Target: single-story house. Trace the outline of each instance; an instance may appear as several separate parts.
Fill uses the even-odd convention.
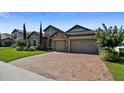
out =
[[[80,53],[84,53],[97,54],[98,52],[98,48],[95,42],[94,35],[95,35],[95,31],[81,26],[80,25],[76,25],[72,27],[72,28],[65,32],[55,27],[50,25],[50,26],[47,27],[44,31],[47,38],[47,48],[50,47],[51,47],[52,50],[63,52],[69,52]]]
[[[18,29],[14,29],[11,34],[13,35],[14,40],[21,39],[23,38],[23,30]],[[26,33],[27,37],[33,32],[27,31]]]
[[[4,47],[10,47],[13,43],[13,36],[12,35],[7,33],[3,33],[2,35],[1,33],[1,46]]]
[[[40,32],[33,31],[32,33],[27,36],[28,41],[32,44],[31,45],[35,46],[40,44]],[[44,33],[42,37],[42,42],[45,43],[45,40],[44,42],[45,38]],[[43,45],[44,45],[44,44],[43,43]]]
[[[34,45],[39,45],[40,39],[40,33],[36,31],[31,32],[29,31],[26,32],[27,40],[31,43],[29,44],[36,46]],[[14,38],[14,40],[21,39],[23,38],[23,30],[18,29],[14,29],[12,32],[12,34]],[[44,35],[43,34],[43,39],[44,39]],[[43,41],[44,41],[44,40],[43,40]]]
[[[79,26],[81,25],[76,25],[69,29],[70,30],[64,31],[60,30],[60,29],[55,27],[51,25],[50,25],[44,29],[43,37],[42,39],[43,43],[43,47],[48,50],[50,49],[56,51],[65,52],[82,53],[97,54],[98,52],[98,47],[95,42],[94,35],[95,35],[95,31],[85,27]],[[2,35],[2,45],[5,46],[9,46],[18,39],[23,38],[23,31],[19,29],[14,29],[12,33],[13,34],[6,34],[6,38],[4,34],[4,39]],[[39,45],[40,41],[40,33],[36,31],[31,32],[27,31],[26,36],[27,34],[27,39],[31,44],[32,45]]]

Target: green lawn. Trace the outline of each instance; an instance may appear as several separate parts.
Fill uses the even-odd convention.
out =
[[[112,62],[105,62],[105,63],[109,70],[111,72],[114,79],[115,80],[120,81],[124,81],[124,57],[121,57],[121,58],[120,62],[116,63]]]
[[[31,51],[33,52],[29,51],[16,51],[16,49],[12,48],[0,48],[0,60],[6,62],[13,61],[13,60],[25,57],[34,55],[48,53],[44,51]]]

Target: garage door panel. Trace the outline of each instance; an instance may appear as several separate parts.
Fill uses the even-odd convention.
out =
[[[96,54],[98,51],[98,49],[96,45],[95,46],[95,41],[93,40],[88,40],[84,39],[86,40],[82,39],[84,40],[71,40],[70,44],[72,44],[70,46],[71,52],[80,53],[85,53],[92,54]]]
[[[55,50],[60,52],[64,52],[65,50],[65,40],[58,40],[56,41],[55,42]]]

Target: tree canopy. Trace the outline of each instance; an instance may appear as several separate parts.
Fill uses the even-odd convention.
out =
[[[112,26],[114,27],[110,26],[108,29],[105,24],[101,24],[103,25],[103,28],[99,27],[100,28],[96,29],[96,33],[95,38],[96,38],[96,42],[100,47],[109,48],[113,49],[114,48],[120,45],[121,45],[121,44],[124,39],[124,31],[122,27],[122,25],[119,29],[117,26]]]

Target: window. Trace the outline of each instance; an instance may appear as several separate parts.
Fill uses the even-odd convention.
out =
[[[37,41],[34,39],[33,40],[33,45],[36,46]]]

